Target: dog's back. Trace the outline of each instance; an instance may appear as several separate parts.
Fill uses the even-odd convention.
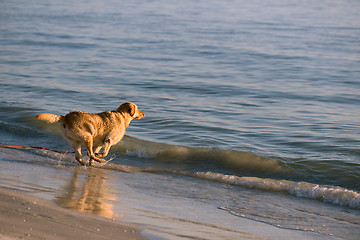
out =
[[[108,111],[97,114],[90,113],[78,111],[74,111],[76,112],[71,112],[67,114],[64,118],[63,122],[63,126],[66,130],[67,133],[73,133],[70,135],[76,135],[82,138],[89,134],[94,137],[100,136],[104,135],[114,129],[117,129],[122,122],[115,118],[115,112]]]

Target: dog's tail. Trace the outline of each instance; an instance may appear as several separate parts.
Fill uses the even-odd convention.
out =
[[[60,115],[58,115],[47,113],[42,113],[44,114],[40,114],[36,116],[36,119],[44,121],[51,123],[55,123],[60,121],[61,123],[64,119],[64,116]]]

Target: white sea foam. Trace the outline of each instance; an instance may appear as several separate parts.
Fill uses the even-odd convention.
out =
[[[250,177],[241,177],[210,172],[195,172],[194,177],[208,180],[221,182],[242,187],[260,190],[278,192],[282,192],[290,194],[300,198],[304,198],[315,199],[343,206],[360,209],[360,193],[340,187],[314,184],[306,182],[297,182],[286,180],[278,180],[266,178]]]

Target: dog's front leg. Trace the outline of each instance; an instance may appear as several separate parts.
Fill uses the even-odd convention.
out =
[[[85,145],[87,149],[87,153],[90,159],[89,160],[89,165],[91,166],[93,162],[93,160],[94,160],[101,163],[105,161],[106,160],[96,157],[93,151],[93,140],[92,136],[88,136],[84,139],[85,141]]]
[[[112,147],[111,140],[109,138],[105,140],[103,154],[102,152],[102,157],[104,157],[108,155],[111,145]]]
[[[96,157],[101,157],[104,155],[101,153],[99,153],[100,151],[103,147],[104,146],[95,146],[94,149],[94,153]]]

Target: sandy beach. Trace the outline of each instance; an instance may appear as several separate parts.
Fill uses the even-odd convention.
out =
[[[94,215],[82,213],[65,209],[58,206],[54,203],[37,198],[28,196],[14,191],[0,189],[0,239],[67,239],[82,239],[86,240],[93,239],[146,239],[140,235],[140,229],[134,226]]]

